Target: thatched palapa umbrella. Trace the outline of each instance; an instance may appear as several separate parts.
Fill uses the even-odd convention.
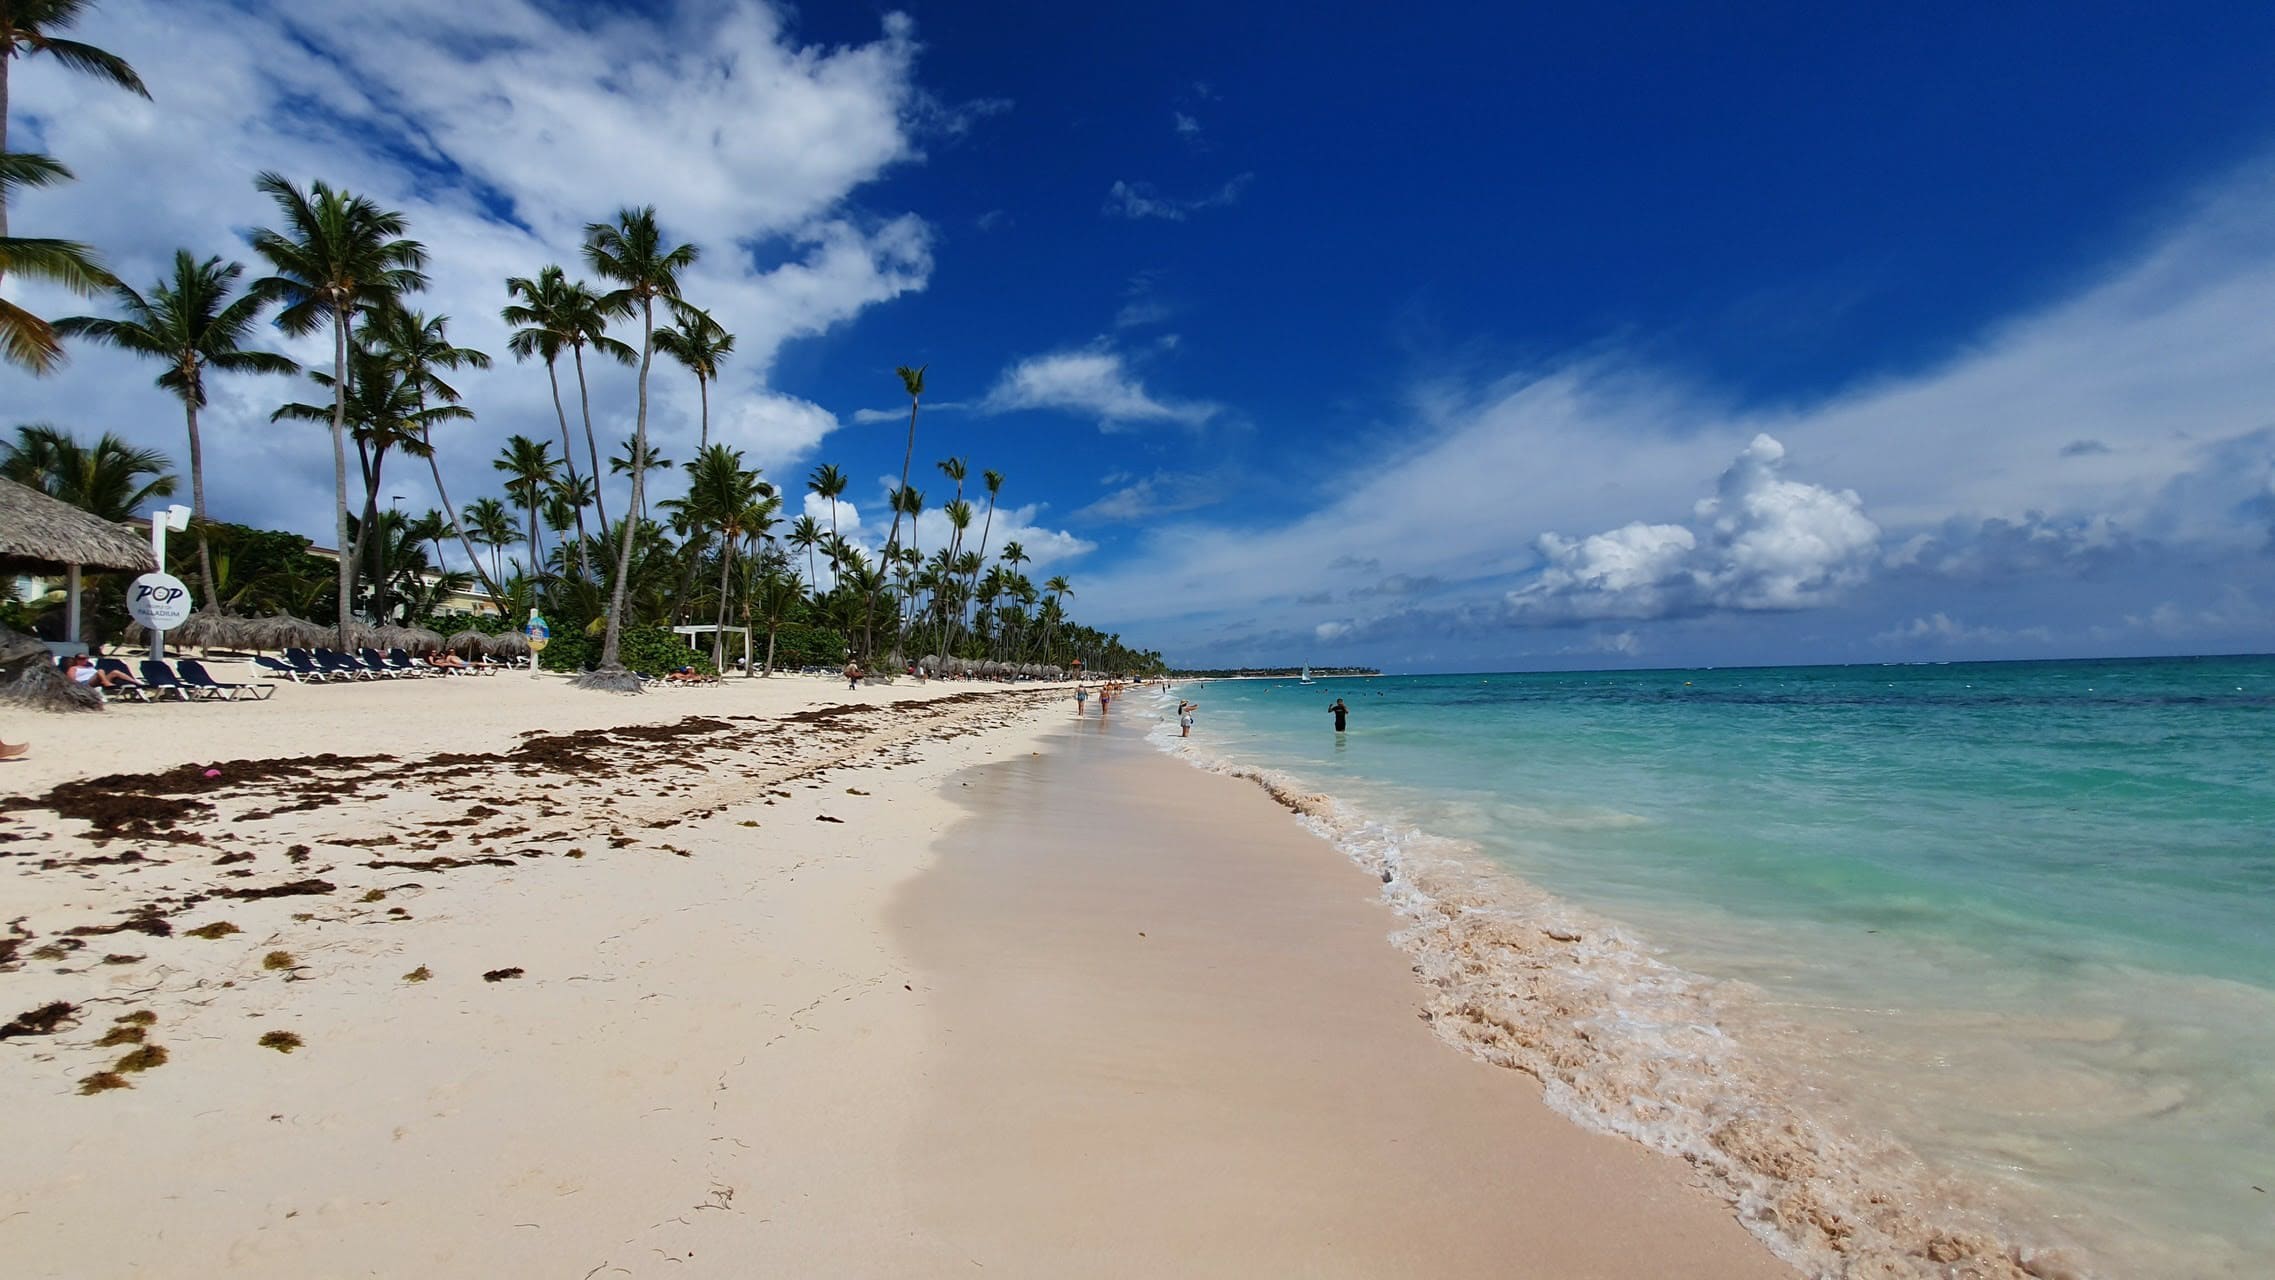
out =
[[[81,571],[86,567],[148,573],[158,567],[150,546],[131,532],[22,484],[0,479],[0,575],[66,576],[66,639],[76,644],[80,637]],[[38,639],[0,626],[0,697],[22,705],[55,710],[100,710],[103,704],[92,690],[64,681]]]
[[[486,650],[488,642],[492,637],[487,633],[469,629],[450,634],[444,641],[442,646],[455,653],[470,655]]]

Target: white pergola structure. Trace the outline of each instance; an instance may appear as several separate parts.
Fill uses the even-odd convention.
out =
[[[701,655],[701,649],[697,642],[698,635],[707,636],[716,633],[738,633],[742,639],[742,670],[747,674],[751,673],[751,640],[749,627],[731,626],[722,627],[711,624],[696,625],[676,626],[670,630],[686,637],[692,652]]]

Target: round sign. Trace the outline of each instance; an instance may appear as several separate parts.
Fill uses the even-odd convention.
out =
[[[543,650],[549,642],[549,626],[542,616],[533,611],[525,629],[525,633],[533,652]]]
[[[161,632],[175,629],[188,618],[193,607],[188,586],[178,578],[162,572],[153,572],[139,576],[129,587],[127,604],[131,616],[148,630]]]

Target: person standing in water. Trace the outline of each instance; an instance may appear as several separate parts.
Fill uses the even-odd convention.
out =
[[[1345,732],[1348,709],[1342,699],[1338,698],[1329,709],[1334,718],[1334,731],[1339,734]]]
[[[1086,704],[1089,695],[1086,685],[1078,683],[1074,696],[1077,706],[1077,715],[1079,719],[1085,714]]]
[[[1198,703],[1187,701],[1180,701],[1178,712],[1178,719],[1181,729],[1180,737],[1188,737],[1194,724],[1194,713],[1197,709]]]

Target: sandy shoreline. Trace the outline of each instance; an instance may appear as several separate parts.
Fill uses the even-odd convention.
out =
[[[0,1096],[17,1156],[0,1173],[0,1252],[21,1275],[828,1275],[1031,1274],[1789,1275],[1670,1162],[1554,1118],[1523,1077],[1478,1066],[1433,1041],[1366,882],[1246,784],[1203,778],[1136,743],[1067,739],[1061,695],[950,684],[847,692],[835,682],[788,680],[615,699],[505,678],[283,692],[270,704],[143,708],[10,724],[39,754],[0,775],[0,923],[15,940],[0,980],[0,1019],[68,1002],[56,1025],[0,1040]],[[88,1097],[80,1083],[155,1045],[166,1059]],[[1054,815],[1037,779],[1097,800]],[[1181,864],[1132,856],[1166,838]],[[157,776],[74,787],[97,772]]]

